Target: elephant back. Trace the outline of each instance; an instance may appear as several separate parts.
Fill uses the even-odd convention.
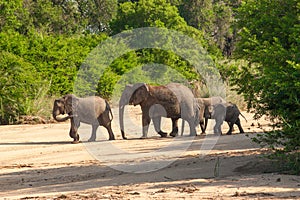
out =
[[[181,117],[184,119],[189,119],[196,116],[198,108],[197,103],[191,90],[187,87],[181,84],[177,83],[171,83],[166,85],[166,87],[172,91],[175,94],[180,105],[181,113]]]
[[[106,111],[106,104],[105,100],[100,97],[96,96],[88,96],[90,97],[80,98],[79,99],[78,112],[80,112],[80,116],[83,116],[83,120],[89,123],[93,123],[91,122],[94,121],[102,114],[105,109]]]

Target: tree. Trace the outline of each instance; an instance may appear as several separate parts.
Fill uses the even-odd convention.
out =
[[[144,0],[140,0],[142,1],[131,3],[133,2],[126,2],[119,5],[118,13],[115,20],[111,23],[111,27],[114,35],[121,32],[121,31],[144,27],[165,27],[171,29],[176,29],[178,30],[183,27],[187,25],[183,18],[179,16],[177,8],[164,0],[150,0],[148,1]]]
[[[156,27],[176,30],[192,37],[206,48],[209,47],[203,37],[202,31],[196,29],[187,25],[183,18],[179,15],[177,7],[172,5],[165,0],[142,0],[137,2],[128,1],[120,4],[116,18],[111,23],[111,29],[113,34],[116,34],[126,30],[130,30],[138,28],[149,27]],[[109,73],[114,73],[120,76],[137,66],[149,63],[159,63],[163,65],[169,66],[175,69],[184,75],[189,80],[199,78],[189,63],[179,56],[172,52],[156,49],[149,49],[144,49],[138,50],[135,52],[131,52],[118,59],[110,66],[112,68],[106,72]],[[98,89],[101,95],[109,96],[112,91],[111,89],[113,84],[109,83],[109,84],[99,84]],[[162,72],[163,70],[156,73],[154,71],[159,69],[153,69],[152,74],[159,74],[166,77],[167,71]],[[99,82],[103,83],[102,78],[107,80],[108,75],[104,75]],[[152,36],[147,36],[149,40]],[[110,80],[116,82],[116,80],[112,79]],[[123,60],[127,57],[126,61]],[[141,40],[136,42],[142,42]]]
[[[213,2],[210,0],[191,0],[193,1],[187,0],[183,0],[182,3],[179,8],[181,14],[187,22],[190,25],[200,30],[203,30],[206,34],[211,35],[213,35],[215,27],[214,26],[215,17],[213,9]]]
[[[230,1],[228,0],[218,0],[214,1],[210,0],[182,0],[182,2],[179,6],[179,10],[181,15],[186,20],[188,24],[198,29],[203,31],[205,34],[205,38],[210,41],[210,45],[217,45],[220,50],[222,51],[224,56],[230,56],[233,49],[233,44],[235,31],[232,25],[234,20],[234,10],[239,4],[239,0]]]
[[[87,20],[86,28],[85,26],[84,28],[93,33],[106,32],[110,32],[110,28],[109,25],[110,21],[114,18],[117,13],[118,1],[116,0],[83,0],[85,1],[79,0],[74,0],[77,2],[79,13],[80,11],[81,17],[82,18]]]
[[[3,51],[0,51],[0,124],[12,124],[16,122],[18,116],[28,114],[32,111],[32,104],[30,104],[34,99],[39,91],[39,88],[43,88],[43,82],[38,75],[36,77],[36,71],[34,67],[23,59],[11,53]]]
[[[109,32],[109,23],[115,15],[117,10],[117,0],[75,0],[71,1],[67,0],[18,0],[14,1],[0,1],[0,30],[12,29],[24,34],[34,30],[40,33],[49,34],[66,34],[70,35],[75,34],[80,34],[84,32],[90,32],[94,33],[105,32]]]
[[[300,137],[299,133],[300,123],[300,63],[300,44],[300,13],[299,15],[300,4],[298,0],[263,0],[259,1],[251,0],[246,0],[238,10],[238,25],[241,29],[239,42],[237,47],[236,54],[239,58],[245,59],[249,62],[247,66],[243,66],[235,80],[234,84],[238,87],[238,91],[243,94],[248,104],[248,109],[255,108],[257,117],[265,115],[280,119],[280,124],[281,130],[268,133],[260,138],[259,142],[264,142],[272,147],[279,145],[284,147],[284,151],[296,151],[300,149]],[[300,164],[298,158],[293,160],[293,165],[298,167],[298,174]]]
[[[26,14],[25,13],[24,9],[22,9],[22,4],[23,0],[18,0],[14,1],[0,1],[0,31],[4,31],[10,29],[18,30],[20,29],[22,25],[21,16]]]

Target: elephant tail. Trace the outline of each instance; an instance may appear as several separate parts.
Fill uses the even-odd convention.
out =
[[[105,100],[106,104],[106,110],[108,110],[110,114],[111,118],[110,120],[111,122],[113,120],[113,116],[111,108],[108,102]]]
[[[241,113],[236,104],[231,104],[234,105],[232,106],[236,108],[239,114],[240,115],[244,118],[246,122],[248,122],[245,116]]]
[[[244,118],[246,122],[248,122],[245,116],[240,112],[240,115]]]

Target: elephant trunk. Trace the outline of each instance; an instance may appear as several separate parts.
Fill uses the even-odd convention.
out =
[[[62,115],[65,114],[61,112],[57,104],[57,102],[54,102],[54,105],[52,115],[54,119],[58,122],[63,122],[71,118],[71,116],[67,115],[69,116],[60,117],[58,117]]]
[[[124,110],[125,106],[120,104],[119,107],[119,120],[120,126],[122,137],[123,139],[127,139],[126,135],[125,137],[124,124]]]

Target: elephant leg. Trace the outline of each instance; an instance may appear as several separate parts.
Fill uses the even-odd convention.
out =
[[[72,144],[73,143],[79,143],[79,140],[78,129],[80,125],[80,121],[76,118],[71,118],[71,125],[69,133],[69,136],[74,139],[73,140]]]
[[[221,126],[223,122],[222,120],[216,120],[216,122],[214,128],[214,134],[218,135],[222,135]]]
[[[109,126],[105,126],[105,127],[107,130],[109,134],[109,140],[115,140],[115,139],[111,126],[111,124],[107,125]]]
[[[235,123],[238,127],[240,132],[240,133],[244,133],[244,131],[241,125],[240,119],[238,118]]]
[[[208,121],[208,117],[205,117],[204,127],[203,128],[202,132],[204,135],[207,127]],[[201,125],[200,124],[200,126],[201,126]]]
[[[193,119],[189,119],[188,121],[190,129],[190,136],[196,136],[197,135],[196,131],[196,127]]]
[[[234,123],[232,122],[228,122],[229,128],[228,132],[225,134],[230,135],[231,135],[233,130],[233,127]]]
[[[206,130],[205,123],[203,120],[199,120],[201,121],[199,122],[202,133],[200,134],[206,134],[205,131]]]
[[[153,117],[153,122],[155,130],[161,137],[167,137],[167,133],[163,132],[161,129],[161,116],[157,116],[159,117]]]
[[[185,122],[183,119],[182,121],[181,134],[182,137],[183,135],[184,130]]]
[[[90,142],[97,140],[96,139],[96,133],[99,125],[97,124],[93,124],[92,127],[92,132],[91,137],[87,140]]]
[[[178,118],[172,118],[172,133],[171,131],[170,136],[175,137],[178,135]]]
[[[109,140],[115,140],[115,139],[111,126],[111,120],[109,119],[109,115],[107,111],[107,114],[102,114],[98,119],[99,125],[100,125],[106,128],[107,131],[109,135]]]
[[[147,114],[143,113],[142,116],[142,127],[143,125],[142,130],[143,134],[141,138],[147,138],[147,137],[149,126],[151,119],[151,117],[150,119],[148,112]]]

